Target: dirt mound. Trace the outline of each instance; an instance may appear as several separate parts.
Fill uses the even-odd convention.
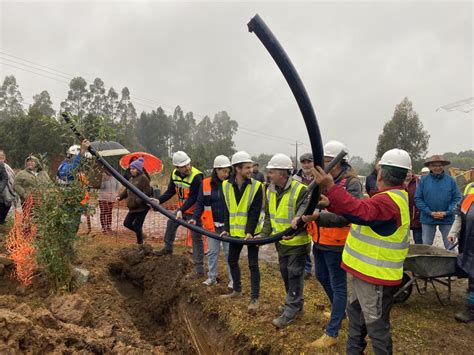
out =
[[[91,258],[80,265],[91,270],[90,281],[74,294],[43,297],[44,289],[27,288],[21,293],[17,293],[18,284],[6,275],[0,278],[0,284],[8,286],[0,297],[0,353],[44,353],[48,352],[96,354],[109,353],[162,353],[169,352],[194,353],[192,345],[175,338],[169,324],[173,310],[181,294],[181,282],[190,265],[187,257],[181,256],[155,257],[150,247],[133,247],[120,250],[100,252],[101,258]]]

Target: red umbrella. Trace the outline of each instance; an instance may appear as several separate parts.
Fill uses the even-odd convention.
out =
[[[144,157],[144,168],[149,174],[158,173],[162,171],[162,161],[154,155],[144,152],[133,152],[122,157],[119,162],[121,167],[124,169],[127,169],[132,161],[140,157]]]

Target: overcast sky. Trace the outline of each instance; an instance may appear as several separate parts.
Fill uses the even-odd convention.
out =
[[[132,94],[149,101],[134,100],[137,111],[150,111],[161,105],[169,113],[179,103],[185,112],[193,111],[197,120],[225,109],[241,128],[236,137],[237,148],[253,154],[281,152],[294,155],[293,140],[304,143],[299,152],[310,150],[303,120],[289,87],[268,53],[255,35],[248,32],[246,24],[258,12],[282,44],[300,75],[312,101],[325,142],[333,138],[345,142],[352,155],[359,155],[368,161],[373,158],[378,137],[385,122],[391,118],[395,107],[407,95],[431,136],[429,154],[474,149],[474,113],[435,111],[440,106],[473,96],[473,2],[289,2],[95,2],[64,2],[60,1],[6,2],[0,3],[0,76],[15,75],[26,103],[30,103],[34,94],[48,89],[56,109],[67,94],[68,79],[19,65],[22,61],[7,54],[91,80],[98,77],[117,90],[127,85]],[[12,65],[55,78],[55,80],[12,67]]]

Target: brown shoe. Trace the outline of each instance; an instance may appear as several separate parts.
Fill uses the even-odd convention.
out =
[[[257,299],[252,299],[249,304],[247,308],[248,312],[252,314],[255,314],[258,310],[260,306],[259,305],[259,300]]]
[[[337,338],[329,336],[330,335],[324,334],[320,337],[320,338],[309,344],[309,347],[322,349],[324,348],[328,348],[337,344]]]

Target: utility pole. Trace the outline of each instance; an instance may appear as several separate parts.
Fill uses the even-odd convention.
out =
[[[291,145],[295,145],[295,169],[297,172],[298,168],[298,148],[299,142],[297,141],[296,140],[295,144],[291,144]]]

